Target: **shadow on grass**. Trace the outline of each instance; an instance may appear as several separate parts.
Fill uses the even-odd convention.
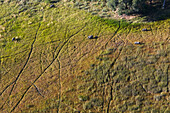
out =
[[[56,3],[60,1],[61,0],[53,0],[49,3]]]
[[[145,21],[150,22],[162,20],[169,19],[170,17],[170,1],[166,0],[166,2],[164,8],[163,7],[163,2],[157,2],[150,4],[151,6],[146,10],[149,12],[145,12],[140,16],[142,17],[146,17],[145,20]]]

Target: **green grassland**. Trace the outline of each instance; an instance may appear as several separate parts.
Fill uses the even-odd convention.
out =
[[[59,2],[54,4],[56,8],[50,8],[50,4],[42,2],[34,2],[24,5],[19,4],[14,1],[7,3],[0,4],[1,13],[0,14],[0,98],[0,112],[4,113],[13,112],[27,112],[34,113],[57,112],[61,113],[68,112],[82,112],[80,113],[93,112],[115,113],[122,112],[144,112],[153,113],[162,112],[170,113],[169,105],[170,97],[169,92],[170,86],[169,82],[170,80],[170,28],[170,19],[146,23],[129,23],[123,20],[104,19],[93,15],[87,11],[81,10],[70,5]],[[99,36],[95,39],[88,39],[88,35]],[[12,37],[17,37],[19,41],[12,41]],[[136,40],[143,43],[139,45],[135,45]],[[143,32],[143,28],[149,29],[149,31]]]

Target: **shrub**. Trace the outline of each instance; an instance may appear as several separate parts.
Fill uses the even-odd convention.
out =
[[[85,105],[84,103],[83,108],[84,110],[91,109],[93,106],[91,101],[87,101],[86,103],[85,101]]]
[[[96,15],[97,13],[96,12],[92,12],[92,15]]]
[[[103,1],[101,4],[101,7],[105,7],[105,3]]]
[[[118,0],[108,0],[107,5],[107,6],[113,10],[116,10],[118,4]]]
[[[146,4],[144,0],[108,0],[107,5],[107,6],[113,10],[114,10],[118,9],[118,13],[119,15],[126,14],[137,13],[142,12],[146,12],[147,8],[148,9]]]
[[[52,2],[50,1],[52,0],[46,0],[43,2],[48,3]]]
[[[75,2],[74,4],[75,6],[79,6],[80,3],[79,2]]]
[[[84,7],[84,10],[87,10],[91,7]]]
[[[144,0],[133,0],[132,3],[132,7],[135,13],[136,12],[142,12],[140,11],[145,10],[146,5]]]
[[[105,8],[101,10],[104,12],[106,12],[109,11]]]
[[[94,98],[90,100],[93,105],[96,106],[101,106],[102,104],[102,100],[98,98]]]
[[[80,95],[79,97],[78,95],[79,100],[84,101],[86,101],[90,98],[87,96]]]
[[[4,0],[0,0],[0,2],[2,2],[3,4]]]

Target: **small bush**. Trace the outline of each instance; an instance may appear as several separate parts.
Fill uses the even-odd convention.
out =
[[[160,82],[159,81],[158,86],[162,88],[167,86],[167,82]]]
[[[82,101],[87,101],[89,98],[89,96],[85,96],[82,95],[78,96],[79,100]]]
[[[47,3],[51,3],[51,0],[46,0],[43,2]]]
[[[0,2],[2,2],[3,4],[4,0],[0,0]]]
[[[138,110],[139,108],[139,106],[135,105],[133,106],[128,108],[130,112],[131,111]]]
[[[91,7],[84,7],[84,10],[87,10]]]
[[[84,103],[83,108],[84,110],[91,109],[93,106],[91,101],[87,101],[89,102],[85,102],[85,105]]]
[[[107,5],[107,6],[113,10],[116,10],[118,4],[118,0],[108,0]]]
[[[101,106],[102,104],[102,100],[98,98],[94,98],[90,100],[93,105],[96,106]]]
[[[97,13],[95,12],[90,13],[93,15],[97,15]]]
[[[102,15],[106,16],[108,14],[106,13],[102,13]]]
[[[101,11],[105,12],[109,11],[105,8]]]
[[[103,1],[101,4],[101,7],[105,7],[105,3]]]
[[[74,7],[79,6],[80,3],[78,2],[77,2],[73,5],[76,6]]]

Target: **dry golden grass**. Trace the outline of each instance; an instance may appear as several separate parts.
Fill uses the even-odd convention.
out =
[[[170,59],[169,32],[169,19],[153,23],[141,24],[131,24],[121,20],[120,21],[103,19],[93,16],[86,12],[76,9],[67,7],[59,3],[56,3],[57,8],[49,8],[47,4],[41,3],[25,6],[27,10],[18,14],[19,10],[18,7],[12,7],[15,2],[9,4],[5,3],[0,6],[3,11],[0,15],[0,22],[5,29],[1,34],[0,41],[1,45],[0,54],[0,73],[0,112],[74,112],[78,111],[83,112],[151,112],[159,111],[168,112],[168,107],[169,87],[168,80]],[[17,36],[21,39],[17,42],[12,42],[12,38]],[[88,39],[88,35],[98,36],[98,39]],[[11,19],[8,15],[12,14],[16,14],[17,18]],[[144,28],[151,29],[151,31],[143,32],[140,30]],[[136,40],[143,43],[140,45],[135,45]],[[8,5],[13,8],[13,12],[11,12],[9,7],[5,7]],[[35,9],[31,11],[30,6]],[[3,13],[8,10],[7,14]]]

